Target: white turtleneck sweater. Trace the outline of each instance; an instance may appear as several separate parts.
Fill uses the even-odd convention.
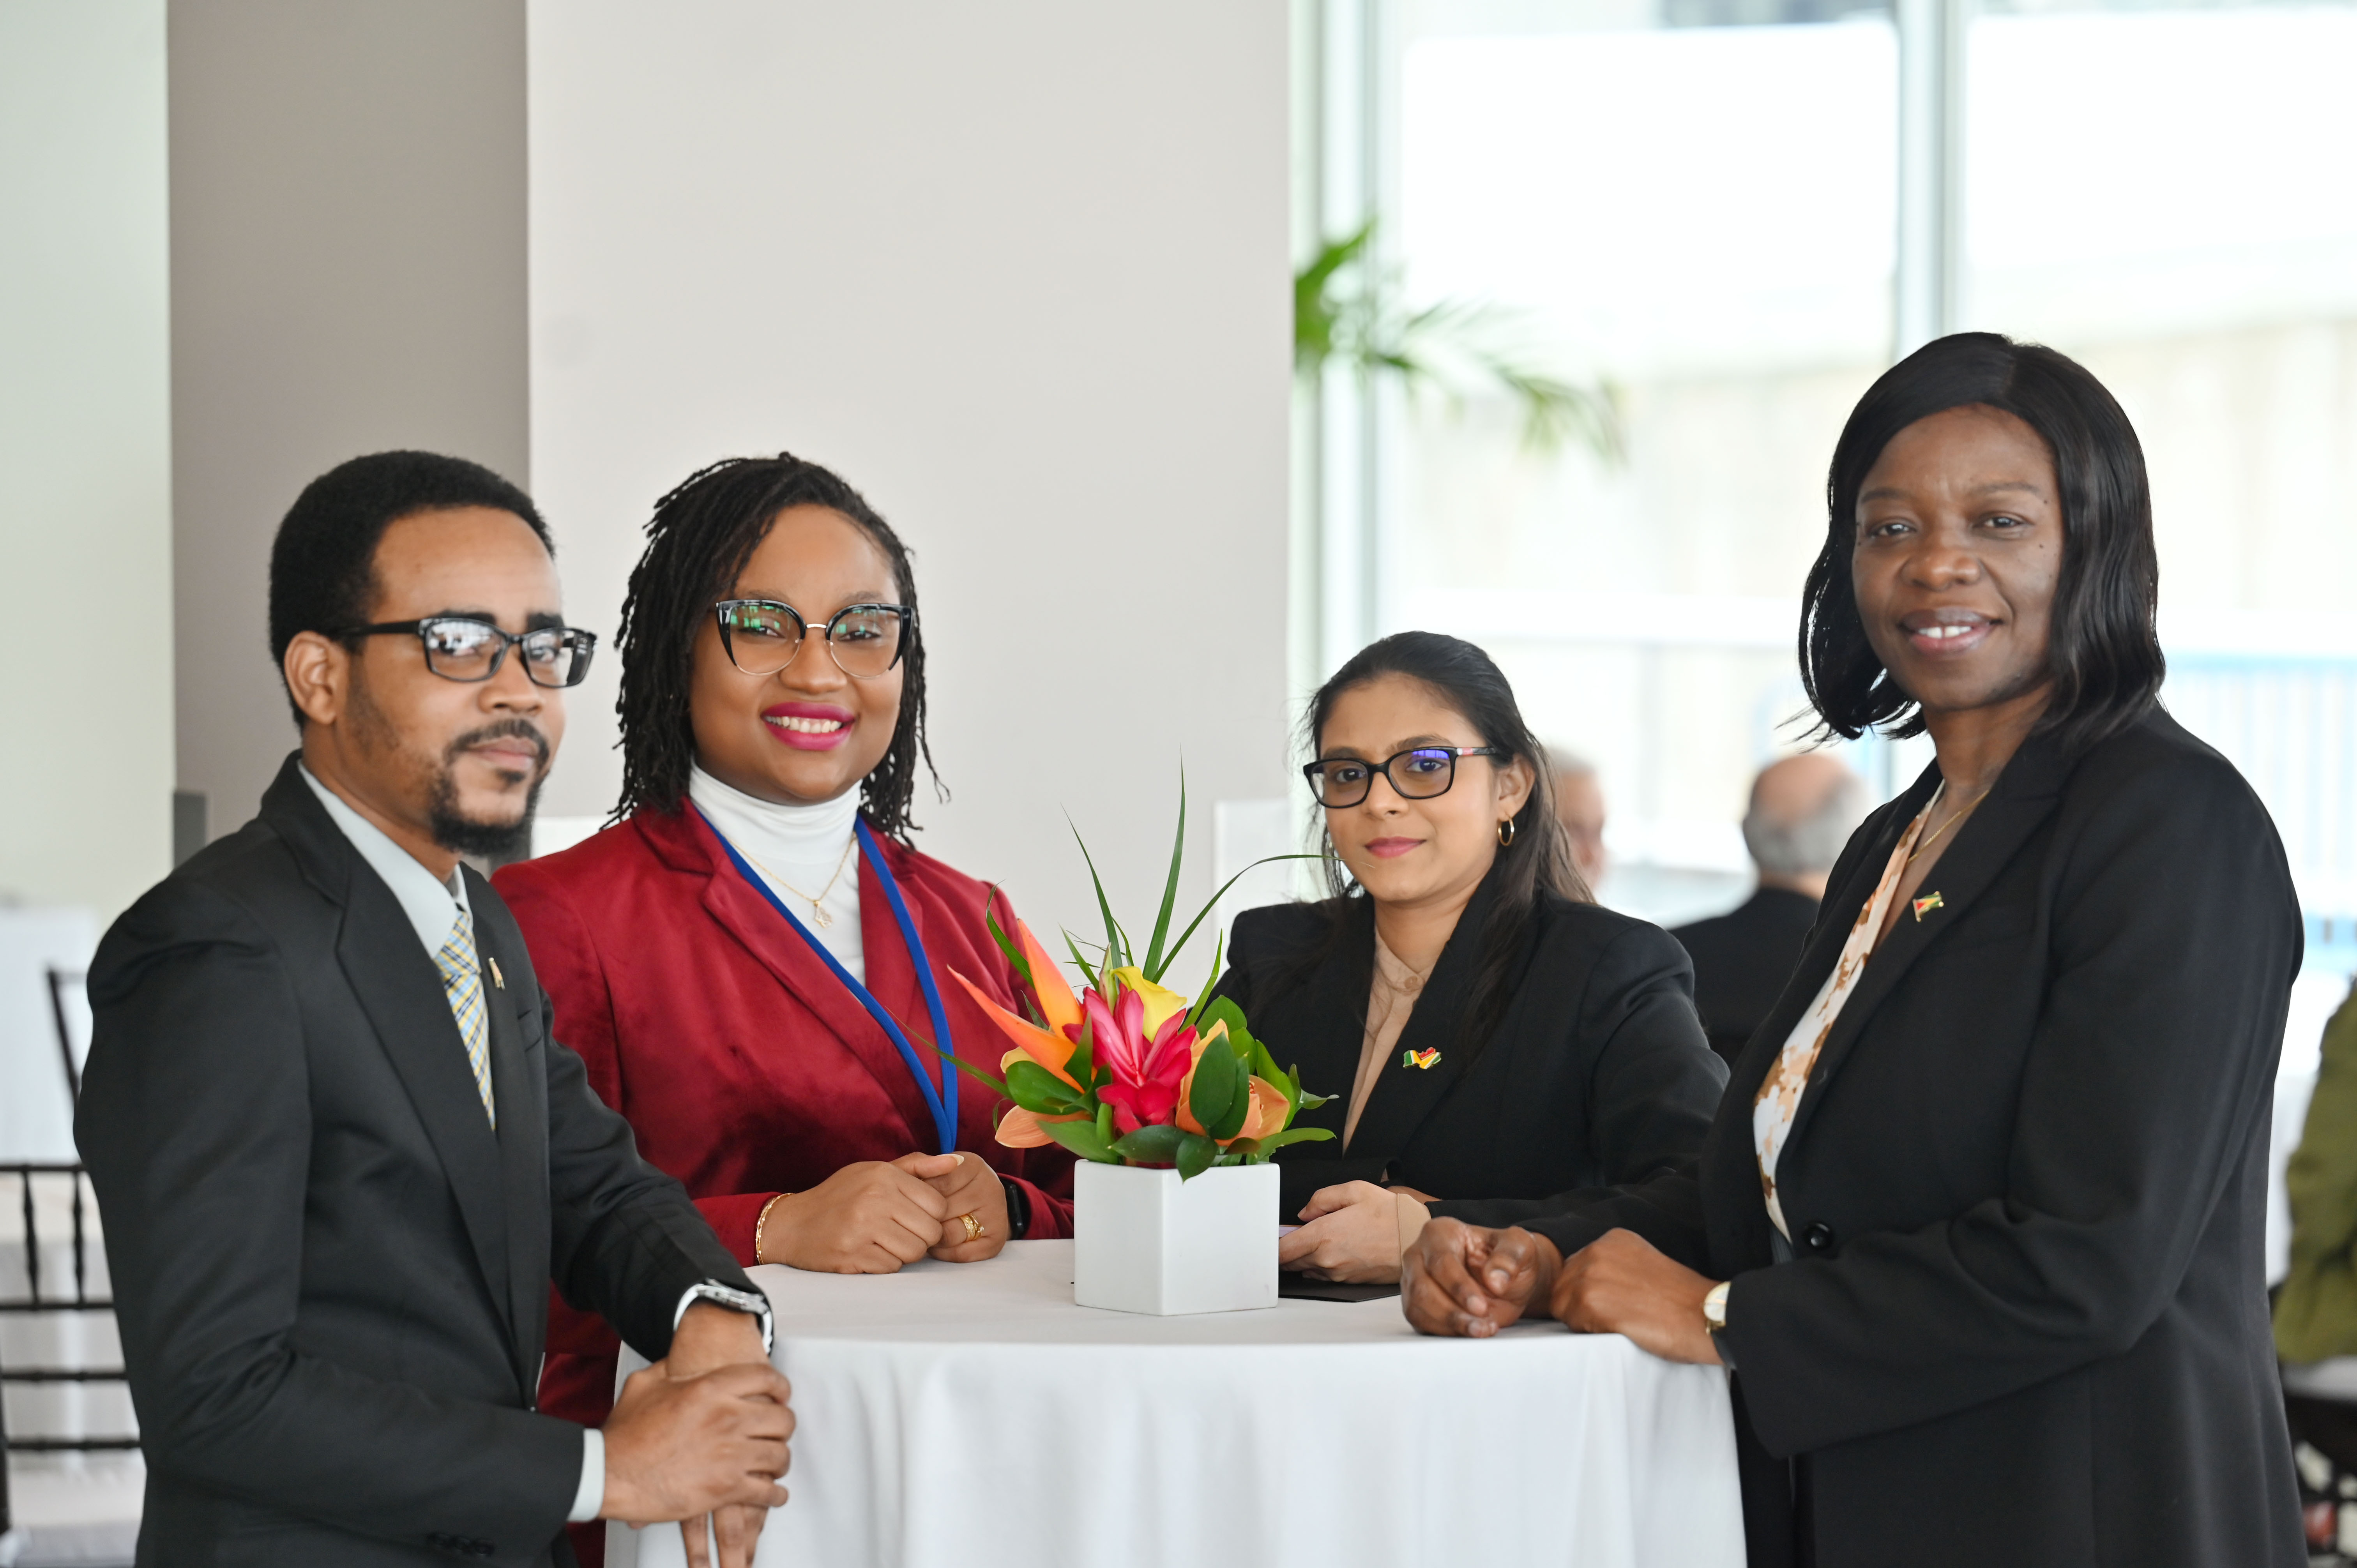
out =
[[[719,833],[752,865],[791,913],[849,973],[865,984],[864,950],[860,910],[861,854],[852,846],[860,798],[856,787],[831,800],[808,805],[784,805],[756,798],[724,783],[697,766],[692,768],[688,797]],[[813,917],[812,899],[826,887],[834,879],[821,904],[833,924],[822,927]]]

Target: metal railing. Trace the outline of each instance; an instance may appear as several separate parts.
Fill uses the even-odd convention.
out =
[[[22,1227],[22,1294],[0,1294],[0,1315],[13,1317],[113,1315],[112,1296],[92,1293],[92,1248],[96,1229],[86,1169],[78,1162],[0,1163],[0,1196],[12,1177]],[[5,1456],[9,1454],[136,1450],[141,1444],[136,1434],[62,1437],[14,1435],[7,1429],[5,1402],[0,1402],[0,1537],[9,1532],[12,1520]],[[44,1279],[44,1240],[38,1186],[61,1179],[70,1184],[70,1290],[63,1280]],[[0,1361],[0,1394],[9,1386],[128,1384],[124,1367],[11,1366]],[[53,968],[48,972],[53,1017],[68,1086],[78,1100],[81,1074],[72,1048],[65,998],[69,987],[80,982],[81,975]],[[0,1281],[0,1288],[13,1288],[14,1282]]]

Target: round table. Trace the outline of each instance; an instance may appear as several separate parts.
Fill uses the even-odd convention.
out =
[[[770,1517],[756,1559],[762,1565],[1134,1568],[1477,1562],[1609,1568],[1736,1568],[1745,1558],[1728,1391],[1720,1369],[1666,1364],[1617,1336],[1575,1337],[1551,1322],[1523,1325],[1488,1342],[1425,1337],[1408,1328],[1396,1298],[1357,1304],[1286,1300],[1270,1309],[1160,1319],[1074,1305],[1071,1241],[1013,1242],[996,1260],[963,1266],[925,1261],[890,1276],[834,1276],[767,1266],[751,1270],[776,1314],[776,1364],[791,1379],[797,1420],[788,1505]],[[683,1564],[678,1527],[609,1527],[609,1562],[619,1568]]]

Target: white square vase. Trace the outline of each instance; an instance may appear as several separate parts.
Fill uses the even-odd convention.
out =
[[[1081,1305],[1159,1316],[1168,1316],[1272,1307],[1277,1301],[1279,1172],[1273,1164],[1212,1168],[1184,1183],[1176,1171],[1116,1165],[1082,1160],[1074,1176],[1075,1302]]]

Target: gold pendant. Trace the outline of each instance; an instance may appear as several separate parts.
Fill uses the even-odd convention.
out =
[[[822,929],[831,928],[834,923],[832,917],[826,912],[823,906],[814,901],[812,906],[813,916],[813,923]]]

